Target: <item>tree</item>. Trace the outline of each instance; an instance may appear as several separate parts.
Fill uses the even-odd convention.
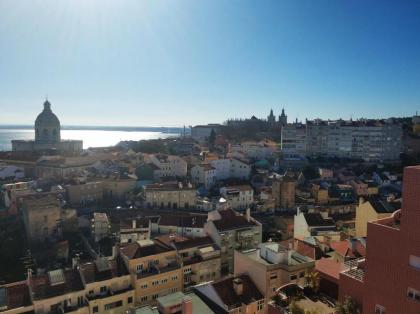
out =
[[[319,289],[320,285],[319,273],[318,272],[310,271],[306,271],[305,274],[305,286],[309,288],[315,293],[317,293]]]
[[[212,129],[209,137],[209,146],[210,150],[213,150],[214,148],[216,138],[216,134],[214,130],[215,129]]]
[[[295,300],[293,300],[290,304],[289,306],[289,310],[291,314],[305,314],[305,310],[297,304]]]
[[[350,296],[346,296],[344,302],[342,303],[338,302],[336,308],[336,313],[339,314],[359,314],[360,312],[355,302]]]

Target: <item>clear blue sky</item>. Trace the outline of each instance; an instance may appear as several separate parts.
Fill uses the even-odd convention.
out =
[[[271,107],[277,115],[284,105],[289,118],[331,118],[407,116],[420,109],[420,1],[318,0],[296,1],[179,0],[175,1],[73,0],[64,1],[34,0],[0,0],[0,123],[32,123],[47,94],[63,124],[96,125],[123,125],[172,126],[224,121],[229,117],[266,117]]]

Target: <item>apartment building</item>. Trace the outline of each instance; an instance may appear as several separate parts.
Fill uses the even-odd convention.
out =
[[[305,156],[307,152],[306,145],[307,145],[306,126],[301,123],[292,123],[294,124],[283,125],[281,132],[281,150],[282,154],[286,157],[298,157]]]
[[[189,238],[176,234],[168,234],[170,235],[161,236],[156,239],[158,241],[169,247],[174,248],[182,259],[184,291],[189,291],[193,286],[201,283],[219,279],[221,275],[221,252],[219,248],[210,237]]]
[[[250,164],[242,160],[234,158],[224,158],[222,159],[216,159],[211,161],[210,163],[215,169],[216,176],[216,180],[225,180],[231,178],[235,178],[243,180],[248,180],[251,172],[251,168]]]
[[[90,314],[89,307],[87,301],[86,303],[84,285],[79,270],[75,269],[64,270],[62,269],[58,269],[34,276],[29,275],[27,280],[35,313],[58,313],[61,311],[65,313]]]
[[[153,173],[154,173],[154,179],[157,180],[164,177],[185,177],[187,174],[187,162],[182,158],[178,156],[161,154],[149,155],[145,155],[145,161],[153,164],[156,168]]]
[[[197,185],[203,186],[207,189],[211,188],[216,182],[217,180],[216,172],[216,168],[214,167],[209,163],[204,163],[202,164],[196,165],[192,167],[190,171],[192,182]]]
[[[330,121],[316,119],[318,120],[306,121],[307,150],[307,154],[312,155],[320,155],[333,157],[361,159],[367,161],[375,161],[398,160],[401,152],[401,145],[402,129],[401,125],[390,120],[370,120],[346,121],[342,120]]]
[[[55,194],[35,194],[24,197],[22,201],[22,214],[28,241],[39,242],[56,238],[60,235],[61,231],[60,226],[63,217],[60,202]]]
[[[207,215],[197,214],[192,215],[186,214],[180,213],[182,214],[175,214],[171,215],[169,214],[161,216],[158,221],[152,223],[152,233],[162,234],[177,233],[189,237],[202,237],[206,235],[205,228],[205,224],[207,221]]]
[[[96,313],[123,314],[127,312],[130,308],[134,306],[135,291],[131,284],[131,278],[126,266],[120,257],[110,259],[106,257],[102,257],[92,262],[80,264],[79,268],[85,288],[85,298],[90,313]]]
[[[278,243],[272,242],[268,242],[259,244],[257,249],[241,251],[235,251],[234,264],[234,271],[235,275],[242,274],[248,275],[266,298],[270,298],[274,296],[277,289],[286,284],[291,283],[295,283],[300,285],[304,285],[304,276],[306,271],[310,271],[314,268],[315,264],[314,260],[298,253],[291,248],[283,246]]]
[[[137,241],[150,239],[152,227],[152,220],[157,221],[158,217],[141,217],[143,218],[124,219],[120,221],[119,238],[120,243],[128,243],[137,242]]]
[[[276,208],[285,209],[291,209],[295,207],[295,203],[296,189],[297,181],[293,178],[285,175],[280,177],[273,180],[272,185],[272,194],[274,198]]]
[[[225,198],[227,202],[229,207],[235,210],[244,210],[248,208],[253,207],[254,203],[254,191],[250,185],[238,185],[234,186],[221,187],[220,194]]]
[[[95,242],[98,242],[104,238],[108,237],[110,234],[110,229],[111,227],[110,222],[106,213],[103,213],[95,212],[91,221],[91,233]]]
[[[334,240],[339,240],[340,234],[336,227],[335,222],[330,218],[329,218],[327,213],[305,213],[299,210],[294,217],[294,238],[304,238],[312,236],[327,236]]]
[[[102,202],[104,194],[104,186],[103,182],[99,181],[94,181],[78,184],[74,184],[66,185],[65,187],[67,194],[67,199],[69,203],[73,206],[80,206],[94,203],[98,203]]]
[[[262,224],[250,216],[250,212],[248,209],[245,215],[240,214],[231,209],[224,209],[226,210],[213,211],[208,214],[208,220],[204,227],[205,231],[213,240],[221,250],[221,269],[222,273],[233,273],[234,267],[234,251],[256,248],[262,240]]]
[[[401,202],[387,202],[386,200],[382,200],[377,197],[367,198],[368,199],[361,198],[357,207],[356,208],[356,212],[355,233],[356,237],[367,237],[367,227],[369,221],[376,221],[385,218],[389,217],[397,210],[401,208]]]
[[[33,188],[34,182],[18,182],[12,183],[2,185],[1,190],[1,200],[3,205],[7,210],[8,215],[13,215],[18,214],[19,198],[26,195],[33,194],[34,192]]]
[[[182,262],[177,255],[176,250],[153,240],[143,240],[135,243],[131,243],[119,246],[119,252],[131,275],[132,281],[135,288],[135,302],[137,305],[156,304],[156,298],[175,292],[182,291],[183,287],[183,277]]]
[[[342,301],[347,295],[352,297],[358,304],[364,313],[397,313],[414,314],[420,312],[420,231],[418,227],[420,219],[420,166],[404,168],[403,195],[403,206],[390,217],[368,222],[367,232],[368,242],[365,259],[357,260],[347,264],[345,270],[340,274],[339,287],[339,296]]]
[[[181,208],[183,209],[194,208],[196,204],[196,189],[190,184],[184,184],[181,182],[166,182],[164,183],[158,183],[146,185],[144,188],[144,194],[145,202],[148,208],[169,208],[176,209]]]

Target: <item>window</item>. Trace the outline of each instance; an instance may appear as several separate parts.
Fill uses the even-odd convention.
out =
[[[116,308],[122,306],[123,304],[122,300],[118,300],[120,301],[113,302],[105,305],[105,310],[108,310]]]
[[[137,273],[139,273],[143,271],[143,264],[138,264],[140,265],[136,265],[136,269]]]
[[[142,284],[141,287],[141,289],[147,289],[148,285],[146,284]]]
[[[152,282],[153,287],[154,286],[159,284],[159,281],[157,280],[153,281]]]
[[[146,302],[148,298],[147,296],[143,296],[142,298],[141,296],[141,302]]]
[[[99,310],[98,306],[94,306],[93,309],[93,313],[98,313],[99,311]]]
[[[168,279],[166,278],[164,279],[162,279],[161,282],[162,284],[167,283]]]
[[[412,299],[420,302],[420,292],[414,289],[410,288],[408,288],[407,296]]]
[[[410,254],[409,261],[410,266],[411,266],[419,270],[420,270],[420,257],[414,256],[415,255],[411,255]]]
[[[273,279],[277,279],[277,273],[271,273],[270,275],[270,279],[273,280]]]
[[[152,297],[153,300],[155,300],[160,296],[157,294],[153,294]]]
[[[297,275],[295,274],[291,275],[289,277],[290,280],[296,280],[297,279]]]
[[[100,286],[100,293],[106,293],[107,289],[107,287],[106,286],[102,286],[101,288]]]
[[[259,300],[257,304],[257,310],[260,311],[264,308],[264,306],[265,300],[263,299],[261,300]]]
[[[305,272],[301,272],[299,275],[299,278],[303,278],[305,276]]]
[[[178,278],[178,276],[174,275],[176,276],[172,276],[172,281],[176,281]]]
[[[377,304],[376,306],[375,304],[375,314],[385,314],[385,307],[382,306]]]
[[[127,302],[129,304],[133,303],[133,297],[128,297]]]

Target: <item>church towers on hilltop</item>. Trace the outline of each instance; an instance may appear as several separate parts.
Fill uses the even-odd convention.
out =
[[[273,109],[270,110],[270,113],[267,118],[267,122],[272,126],[275,126],[276,124],[276,123],[281,127],[287,125],[287,116],[285,113],[284,109],[283,107],[281,114],[281,116],[280,114],[277,122],[276,119],[276,118],[273,112]]]

